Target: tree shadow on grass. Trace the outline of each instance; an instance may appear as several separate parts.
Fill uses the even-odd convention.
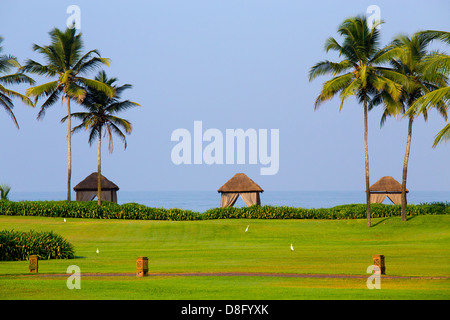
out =
[[[371,227],[373,227],[377,226],[382,223],[385,224],[385,221],[390,219],[388,218],[383,218],[383,219],[371,225]]]
[[[386,222],[387,221],[391,219],[393,217],[386,217],[377,222],[371,225],[371,227],[374,227],[380,224],[385,224]],[[406,222],[411,220],[415,218],[417,216],[407,216],[407,220]]]

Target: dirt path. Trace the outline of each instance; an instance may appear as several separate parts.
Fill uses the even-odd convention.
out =
[[[225,272],[203,273],[196,272],[192,273],[149,273],[148,277],[168,277],[177,276],[181,277],[192,276],[212,276],[216,277],[237,276],[266,277],[286,277],[303,278],[340,279],[338,278],[347,279],[365,279],[370,276],[370,274],[364,275],[352,275],[330,274],[299,274],[277,273],[267,273],[245,272]],[[381,279],[400,279],[423,280],[448,280],[450,277],[446,276],[394,276],[382,275]],[[136,273],[81,273],[81,277],[125,277],[130,276],[136,277]],[[65,277],[70,276],[70,273],[62,274],[31,274],[19,275],[22,276],[51,277]],[[4,276],[15,276],[13,275],[1,275]]]

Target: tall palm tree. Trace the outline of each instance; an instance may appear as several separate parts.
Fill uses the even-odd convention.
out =
[[[315,110],[324,102],[339,94],[341,102],[340,109],[342,109],[344,101],[350,97],[355,96],[364,107],[364,139],[365,161],[365,178],[367,225],[371,226],[370,198],[369,189],[369,164],[367,138],[368,132],[368,105],[373,95],[379,91],[384,91],[391,96],[393,100],[398,100],[402,87],[385,76],[391,71],[378,66],[389,60],[396,50],[391,46],[380,48],[380,34],[377,28],[383,21],[376,21],[370,28],[365,16],[357,16],[345,20],[338,28],[338,32],[343,38],[342,45],[332,37],[327,39],[325,45],[326,53],[330,50],[337,51],[344,59],[339,62],[322,61],[316,64],[310,69],[309,76],[310,81],[321,75],[330,74],[334,77],[325,82],[320,93],[315,102]]]
[[[19,125],[12,110],[14,106],[12,99],[17,98],[21,99],[24,103],[30,106],[33,106],[32,102],[25,96],[19,93],[6,88],[5,85],[17,84],[26,83],[31,85],[34,84],[34,80],[23,73],[20,69],[20,65],[15,56],[2,54],[1,53],[3,50],[1,43],[3,42],[3,38],[0,36],[0,106],[4,108],[11,118],[17,128],[19,129]],[[14,73],[9,74],[10,70],[16,68],[18,70]]]
[[[431,108],[437,108],[438,110],[445,108],[448,110],[450,103],[450,87],[447,82],[446,86],[437,89],[427,93],[415,101],[413,105],[407,110],[406,114],[412,114],[425,113]],[[425,76],[432,79],[441,74],[448,76],[450,72],[450,56],[445,54],[435,53],[427,58],[424,62],[424,66],[422,71]],[[433,38],[433,40],[440,40],[450,45],[450,32],[437,31],[433,30],[421,31],[420,34]],[[450,123],[449,123],[440,130],[436,136],[433,144],[433,148],[437,146],[440,142],[450,140]]]
[[[89,143],[91,146],[95,139],[98,138],[98,205],[101,205],[101,152],[102,132],[108,138],[109,144],[109,152],[112,153],[113,149],[113,142],[112,133],[116,134],[123,140],[125,149],[127,148],[126,137],[122,131],[123,130],[129,135],[132,130],[132,126],[129,121],[116,116],[117,113],[124,111],[132,107],[139,106],[139,104],[128,100],[120,101],[120,95],[123,91],[132,87],[129,83],[121,86],[116,86],[116,78],[108,78],[105,72],[102,69],[94,79],[115,89],[115,95],[112,97],[107,96],[104,92],[88,87],[86,88],[87,94],[85,98],[81,104],[87,109],[87,112],[79,112],[70,114],[75,118],[81,120],[81,124],[73,128],[73,133],[82,129],[89,130]],[[68,117],[64,117],[61,121],[64,122]]]
[[[433,58],[436,53],[427,51],[427,47],[431,41],[440,36],[440,34],[431,35],[422,33],[416,33],[409,37],[406,35],[400,35],[395,38],[392,43],[397,50],[396,56],[390,60],[393,70],[398,74],[392,73],[387,76],[394,75],[393,80],[398,82],[402,87],[402,97],[397,101],[393,101],[381,91],[372,101],[372,105],[383,103],[385,107],[381,121],[381,126],[385,121],[387,116],[392,115],[404,114],[413,105],[415,101],[429,92],[445,86],[448,76],[440,72],[436,72],[431,76],[427,75],[424,71],[428,60]],[[407,173],[411,142],[413,122],[418,113],[410,111],[407,115],[409,119],[407,139],[403,165],[402,178],[401,211],[402,220],[406,222],[406,207],[407,203],[406,194]],[[447,115],[445,104],[442,101],[436,104],[437,109],[445,119]],[[427,113],[425,109],[422,113],[426,121],[427,119]],[[404,76],[398,76],[399,73]]]
[[[91,50],[84,54],[82,52],[83,48],[82,33],[76,34],[76,28],[67,28],[64,32],[55,28],[49,32],[51,40],[51,45],[45,46],[33,45],[33,50],[43,55],[47,64],[42,64],[32,60],[28,60],[23,68],[23,70],[56,79],[50,82],[27,89],[26,95],[35,97],[35,105],[39,98],[45,96],[47,100],[42,104],[38,115],[38,119],[42,119],[48,107],[52,106],[57,101],[61,98],[63,102],[67,102],[68,118],[68,133],[67,137],[68,145],[68,167],[67,190],[67,201],[70,202],[71,198],[71,192],[70,188],[71,180],[71,107],[70,102],[73,99],[81,103],[86,95],[86,91],[85,87],[91,87],[103,92],[112,97],[115,91],[107,85],[96,80],[89,79],[82,76],[103,64],[109,66],[109,59],[102,58],[97,50]]]

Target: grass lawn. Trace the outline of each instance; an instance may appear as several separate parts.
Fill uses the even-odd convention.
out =
[[[71,219],[64,223],[63,218],[0,216],[0,229],[53,231],[68,239],[74,245],[76,258],[68,260],[39,260],[39,275],[28,274],[28,261],[0,262],[0,299],[152,299],[156,300],[253,299],[289,300],[294,299],[450,299],[450,279],[396,278],[381,278],[381,290],[369,290],[366,285],[367,269],[372,263],[372,254],[384,254],[386,258],[386,276],[450,277],[450,217],[446,215],[434,216],[416,216],[403,223],[399,217],[373,220],[373,227],[367,228],[365,220],[261,220],[251,219],[192,221],[154,221]],[[362,278],[311,278],[244,276],[169,276],[159,274],[204,272],[236,272],[341,275],[358,275]],[[89,273],[135,273],[137,256],[148,256],[150,277],[138,278],[132,275],[112,276],[82,276]],[[81,290],[68,290],[66,269],[71,265],[77,265],[81,271]],[[65,274],[62,276],[45,276],[50,274]],[[295,251],[289,250],[292,242]]]

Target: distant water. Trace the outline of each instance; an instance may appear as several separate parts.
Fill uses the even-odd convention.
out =
[[[220,194],[215,191],[118,191],[118,203],[120,204],[133,202],[152,207],[173,208],[177,208],[201,212],[220,206]],[[365,203],[365,193],[360,191],[266,191],[261,194],[261,205],[286,206],[309,208],[326,208],[344,204],[361,203]],[[450,191],[410,191],[408,194],[408,203],[413,204],[418,204],[427,202],[450,202]],[[66,200],[66,192],[10,192],[10,200],[16,201],[27,200]],[[246,205],[239,197],[235,205],[240,207]],[[391,204],[390,200],[386,198],[384,203]],[[75,199],[75,194],[73,194],[71,199]]]

